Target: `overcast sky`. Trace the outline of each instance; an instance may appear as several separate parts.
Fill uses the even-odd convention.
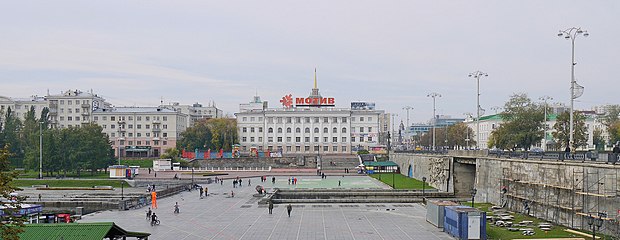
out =
[[[437,113],[461,117],[466,112],[476,112],[476,81],[467,75],[479,69],[490,75],[481,79],[481,106],[491,114],[493,106],[502,106],[513,92],[526,92],[533,100],[545,95],[555,98],[553,102],[569,102],[571,43],[557,36],[558,31],[579,26],[591,33],[589,37],[576,40],[576,76],[579,84],[585,87],[585,93],[576,103],[577,108],[588,109],[595,105],[620,103],[620,1],[542,1],[538,0],[504,1],[254,1],[126,1],[21,1],[2,2],[0,18],[0,95],[12,97],[53,94],[69,89],[92,90],[117,106],[156,106],[159,102],[204,103],[214,102],[227,113],[238,112],[238,104],[248,102],[256,92],[273,107],[280,107],[279,98],[289,93],[296,97],[309,96],[312,87],[314,68],[317,67],[319,88],[323,97],[335,97],[337,107],[348,107],[351,100],[375,101],[377,108],[401,115],[397,119],[407,119],[403,106],[411,106],[410,122],[425,122],[432,117],[432,99],[426,95],[436,91],[443,96],[437,99]]]

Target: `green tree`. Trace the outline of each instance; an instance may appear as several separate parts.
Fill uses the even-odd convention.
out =
[[[476,141],[472,139],[474,135],[472,129],[468,127],[465,123],[458,123],[448,127],[448,142],[449,146],[462,147],[467,147],[467,145],[472,146],[476,146]],[[469,143],[465,140],[469,138]]]
[[[177,149],[184,149],[187,151],[193,151],[196,149],[204,149],[213,147],[211,143],[212,135],[210,128],[207,126],[206,121],[200,121],[195,123],[192,127],[187,128],[184,132],[181,133],[180,138],[177,142]]]
[[[517,94],[513,94],[509,100],[504,106],[504,111],[500,115],[505,122],[493,131],[489,140],[489,145],[503,149],[522,148],[528,151],[534,145],[540,142],[544,136],[544,107],[533,103],[527,94],[521,93]]]
[[[23,122],[22,134],[22,141],[24,144],[24,168],[31,170],[38,170],[39,166],[39,155],[40,127],[35,115],[35,110],[34,106],[30,106],[32,107],[27,111],[25,118]]]
[[[22,128],[22,124],[18,117],[15,114],[9,106],[4,116],[4,125],[2,131],[0,134],[0,140],[3,144],[1,147],[8,145],[10,146],[9,152],[13,153],[9,156],[9,160],[13,166],[19,166],[23,165],[23,160],[24,154],[22,146],[22,138],[20,137]]]
[[[9,153],[10,146],[6,145],[0,149],[0,205],[7,206],[3,210],[3,221],[0,221],[0,239],[11,240],[18,240],[19,238],[18,234],[22,232],[25,219],[23,216],[18,216],[19,211],[21,208],[21,202],[26,199],[22,197],[15,198],[10,194],[22,190],[14,186],[10,183],[19,175],[16,171],[11,171],[11,165],[9,160],[10,156],[10,151]],[[5,200],[13,198],[15,200]]]
[[[570,112],[564,112],[557,116],[556,122],[552,128],[556,131],[551,133],[562,150],[568,145],[570,129]],[[587,138],[588,140],[587,129],[585,123],[586,118],[583,114],[579,112],[575,112],[573,118],[574,116],[574,125],[573,142],[570,148],[574,150],[587,145]]]
[[[600,120],[606,128],[609,135],[609,145],[612,145],[620,140],[620,105],[612,105],[608,107],[606,114],[600,117]]]
[[[222,149],[225,151],[231,151],[233,144],[238,143],[238,136],[236,122],[234,119],[210,119],[197,122],[191,127],[187,128],[181,135],[181,139],[177,143],[177,149],[181,150],[192,151],[196,149],[211,149],[215,151]]]

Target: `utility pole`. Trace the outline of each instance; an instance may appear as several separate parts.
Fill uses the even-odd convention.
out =
[[[476,125],[477,130],[476,131],[476,148],[480,150],[480,114],[481,116],[480,109],[481,111],[480,102],[480,77],[485,76],[483,77],[488,77],[488,74],[480,71],[476,71],[470,74],[467,76],[475,78],[477,81],[477,106],[476,110],[477,114]]]
[[[428,93],[427,97],[432,97],[433,99],[433,139],[432,138],[433,142],[432,149],[435,150],[436,150],[436,134],[435,136],[436,130],[436,124],[437,120],[436,113],[436,97],[440,97],[442,96],[438,93],[434,92],[429,94]]]
[[[547,150],[546,146],[547,134],[548,129],[547,120],[547,110],[548,106],[547,101],[549,100],[553,100],[553,98],[548,96],[543,96],[538,99],[544,101],[544,136],[542,144],[542,148],[544,152],[545,151]]]
[[[40,130],[40,148],[40,154],[39,171],[39,179],[42,179],[42,132],[43,134],[42,129],[43,122],[39,122]]]

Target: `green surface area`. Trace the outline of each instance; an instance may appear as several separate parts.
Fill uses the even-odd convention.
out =
[[[65,176],[65,178],[70,178],[91,179],[108,179],[109,177],[109,172],[95,172],[92,176],[90,171],[82,171],[79,177],[78,177],[77,173],[73,172],[68,172]],[[20,171],[18,178],[38,178],[39,174],[38,172],[34,171]],[[52,177],[52,176],[48,176],[44,171],[43,176],[44,178],[48,177]],[[54,173],[53,176],[54,176],[58,175],[58,173]],[[61,175],[64,173],[60,173]]]
[[[116,225],[112,222],[103,222],[101,223],[78,223],[56,224],[29,224],[25,225],[24,230],[21,234],[19,234],[20,239],[27,239],[68,240],[100,239],[109,238],[113,238],[118,236],[135,237],[146,237],[150,235],[149,233],[131,232],[125,230]]]
[[[393,187],[395,189],[423,189],[423,182],[413,178],[410,178],[401,174],[385,173],[381,173],[379,174],[369,174],[369,176],[379,180],[388,185]],[[435,189],[430,186],[426,182],[425,189]]]
[[[518,227],[521,228],[530,228],[534,230],[535,234],[532,236],[524,236],[521,231],[512,232],[507,229],[509,228],[503,227],[495,226],[493,222],[487,221],[487,231],[488,239],[502,240],[507,239],[530,239],[555,238],[584,237],[582,236],[578,236],[564,231],[565,227],[552,224],[551,231],[544,232],[538,228],[538,223],[549,223],[551,222],[517,213],[511,213],[514,218],[513,223],[517,223],[523,221],[533,221],[532,225],[525,227]],[[475,203],[473,206],[483,211],[487,212],[487,216],[493,216],[492,210],[490,210],[493,204],[487,203]],[[466,206],[471,206],[471,202],[463,203]]]
[[[132,166],[139,166],[142,168],[152,168],[153,166],[153,160],[155,159],[121,159],[121,165]],[[117,161],[114,163],[116,164],[119,162]]]
[[[33,180],[21,179],[17,179],[12,182],[13,185],[17,187],[30,187],[33,185],[46,185],[46,184],[50,187],[81,187],[104,186],[111,186],[115,188],[120,188],[122,180],[75,180],[59,179],[61,180],[53,179]],[[125,183],[124,187],[129,187],[129,185]]]

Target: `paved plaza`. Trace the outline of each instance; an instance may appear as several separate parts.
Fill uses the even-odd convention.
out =
[[[272,215],[268,214],[267,206],[256,204],[261,198],[253,197],[255,184],[263,184],[269,191],[272,187],[271,178],[265,183],[261,183],[259,178],[251,178],[252,186],[248,186],[248,179],[243,180],[244,187],[232,188],[232,180],[227,180],[222,184],[208,184],[210,196],[200,199],[198,191],[186,192],[158,200],[159,208],[154,210],[161,221],[161,225],[152,227],[145,218],[146,208],[124,211],[107,211],[85,215],[80,222],[91,222],[112,221],[126,230],[152,233],[150,239],[173,239],[177,240],[192,239],[454,239],[425,221],[425,208],[417,204],[294,204],[291,216],[287,216],[285,205],[276,205]],[[317,188],[338,188],[337,183],[340,179],[342,188],[386,188],[383,184],[371,178],[363,176],[329,177],[325,180],[315,176],[301,176],[297,186],[290,186],[285,176],[277,176],[276,187]],[[173,213],[175,201],[181,206],[179,215]],[[234,198],[230,196],[231,189],[235,194]]]

